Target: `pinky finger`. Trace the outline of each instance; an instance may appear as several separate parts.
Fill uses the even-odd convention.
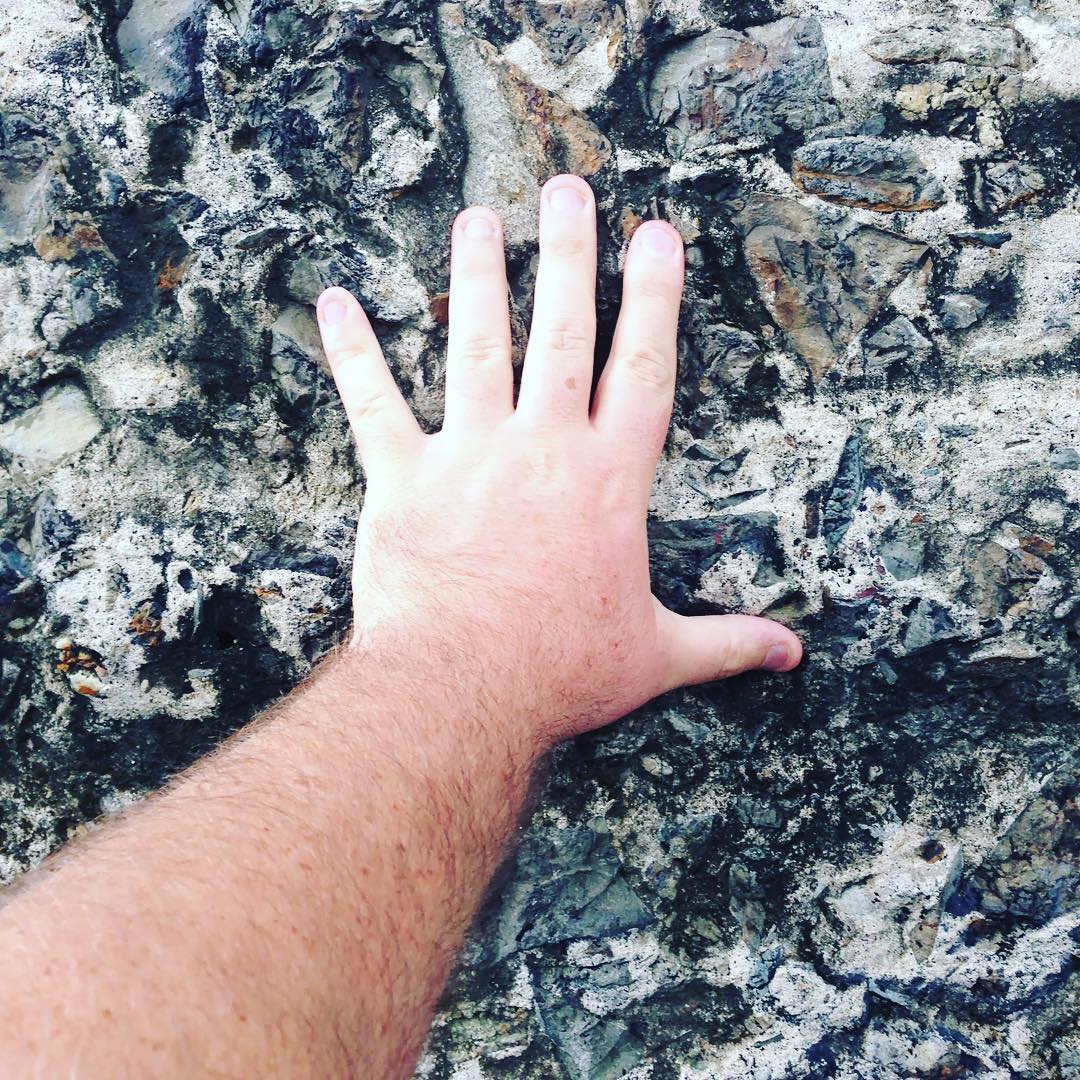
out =
[[[358,301],[346,290],[336,287],[326,290],[319,299],[317,311],[323,346],[351,427],[364,468],[369,478],[402,463],[414,454],[424,436],[411,410],[401,394],[385,360],[369,321]]]

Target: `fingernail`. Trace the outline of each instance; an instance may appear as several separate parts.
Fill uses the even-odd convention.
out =
[[[577,214],[585,208],[586,200],[580,190],[573,186],[565,185],[550,190],[548,194],[548,202],[553,210],[561,214]]]
[[[483,240],[492,238],[494,235],[494,227],[491,221],[485,217],[481,216],[477,216],[468,220],[465,224],[463,230],[464,235],[471,239]]]
[[[659,256],[668,257],[676,253],[678,247],[675,235],[671,230],[659,225],[640,227],[636,235],[639,244],[650,253]]]
[[[769,648],[761,665],[763,669],[771,671],[782,671],[786,669],[790,661],[790,652],[786,645],[775,644]]]
[[[346,318],[348,309],[344,302],[336,300],[330,300],[323,305],[320,312],[320,319],[324,325],[331,326],[337,325],[343,322]]]

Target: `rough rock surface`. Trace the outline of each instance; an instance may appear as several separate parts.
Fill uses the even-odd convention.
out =
[[[792,179],[800,189],[832,202],[884,212],[936,209],[945,202],[945,189],[941,182],[929,172],[911,148],[896,145],[889,140],[849,137],[806,143],[793,154]]]
[[[505,216],[518,339],[527,325],[539,184],[563,166],[590,172],[600,205],[600,322],[607,339],[617,313],[619,260],[638,220],[665,216],[687,237],[688,271],[674,424],[658,473],[649,529],[656,592],[683,611],[750,610],[789,620],[809,643],[802,670],[677,693],[555,754],[543,794],[466,952],[418,1072],[430,1078],[1080,1077],[1080,866],[1078,701],[1080,468],[1080,22],[1069,0],[886,4],[873,0],[626,0],[463,0],[38,0],[0,10],[0,874],[10,879],[92,818],[148,790],[296,682],[344,629],[359,472],[319,354],[310,304],[328,281],[355,288],[372,313],[401,384],[426,425],[439,424],[449,222],[463,204],[486,200]],[[805,164],[847,145],[874,146],[873,166],[824,160],[828,183],[808,184]],[[847,195],[870,182],[914,185],[900,206]]]

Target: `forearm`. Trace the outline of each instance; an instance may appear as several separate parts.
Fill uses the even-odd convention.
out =
[[[401,664],[384,654],[337,654],[308,683],[168,789],[39,870],[0,913],[0,952],[6,959],[0,1015],[6,1031],[21,1033],[5,1047],[11,1074],[102,1073],[102,1062],[114,1062],[116,1071],[155,1075],[210,1070],[226,1075],[408,1075],[458,945],[521,809],[536,751],[513,730],[527,731],[444,658],[425,662],[415,648]]]

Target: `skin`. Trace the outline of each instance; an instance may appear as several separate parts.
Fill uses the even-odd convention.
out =
[[[670,418],[676,374],[676,332],[683,277],[682,238],[661,221],[639,226],[628,250],[622,308],[610,356],[590,408],[595,326],[596,211],[587,183],[566,174],[548,181],[541,198],[540,257],[532,325],[518,401],[514,401],[500,220],[490,209],[471,207],[454,222],[444,428],[425,436],[399,392],[360,304],[343,289],[329,289],[318,302],[324,345],[368,477],[353,570],[354,634],[294,692],[163,790],[91,831],[10,889],[0,913],[0,1002],[5,1076],[409,1076],[418,1056],[436,1003],[463,937],[519,819],[536,763],[556,741],[609,723],[666,690],[754,669],[789,670],[802,658],[799,641],[780,624],[740,614],[686,618],[664,608],[650,593],[645,525],[651,482]]]

